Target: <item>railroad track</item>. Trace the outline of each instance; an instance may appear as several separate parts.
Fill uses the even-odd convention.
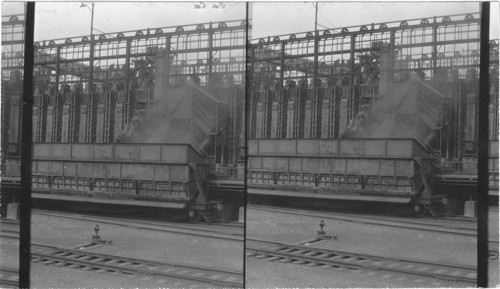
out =
[[[292,209],[253,205],[249,205],[248,208],[262,211],[275,212],[304,216],[344,221],[365,224],[383,226],[389,226],[395,228],[399,228],[432,232],[449,234],[477,238],[477,229],[465,228],[457,226],[450,227],[442,224],[432,224],[421,222],[417,220],[397,220],[373,216],[360,216],[349,214],[345,214],[313,211]],[[499,240],[488,240],[489,256],[492,259],[497,259],[499,256]],[[462,218],[458,218],[458,221],[451,217],[446,219],[455,222],[462,223]]]
[[[17,220],[1,219],[0,222],[0,236],[1,238],[5,238],[18,239],[20,234],[19,229],[20,231],[19,221]]]
[[[452,226],[436,223],[428,223],[416,220],[412,220],[390,219],[381,217],[369,216],[362,216],[347,214],[314,211],[293,209],[253,205],[249,205],[248,208],[261,211],[276,212],[304,216],[315,217],[327,219],[374,225],[385,226],[415,230],[451,234],[455,235],[477,237],[477,229],[468,227]]]
[[[147,220],[122,219],[118,218],[99,216],[92,216],[86,215],[38,210],[32,210],[32,215],[40,215],[86,221],[102,224],[110,224],[123,227],[146,230],[188,235],[195,236],[201,236],[207,238],[212,238],[221,240],[243,242],[243,238],[244,234],[242,225],[224,224],[222,226],[216,225],[206,225],[183,223],[185,224],[176,224]],[[241,230],[241,232],[233,232],[236,230]]]
[[[182,287],[187,288],[195,284],[210,287],[239,288],[243,287],[243,273],[239,272],[200,267],[164,263],[121,256],[90,252],[74,249],[69,249],[36,244],[32,246],[32,252],[31,254],[32,262],[61,267],[65,267],[84,270],[92,270],[98,272],[114,274],[122,274],[131,277],[147,277],[157,279],[157,283],[164,283],[174,287]]]
[[[17,225],[19,226],[20,222],[19,220],[15,220],[3,218],[0,220],[0,224]]]
[[[0,267],[0,287],[3,288],[13,288],[11,287],[17,288],[19,285],[19,272],[17,268],[4,267]]]
[[[310,246],[285,244],[247,238],[246,249],[246,258],[251,257],[284,263],[289,263],[301,265],[318,266],[338,270],[343,268],[356,270],[384,271],[398,274],[414,276],[418,278],[424,277],[448,281],[463,282],[475,286],[477,276],[476,267],[463,265],[427,262],[423,261],[406,259],[398,259],[350,252],[309,247]]]

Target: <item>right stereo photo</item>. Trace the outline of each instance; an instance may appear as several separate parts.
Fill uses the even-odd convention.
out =
[[[247,203],[246,212],[245,283],[247,288],[362,287],[405,288],[475,287],[478,278],[477,263],[478,136],[481,6],[479,2],[444,3],[404,2],[359,2],[355,3],[317,2],[250,3],[252,31],[247,52]],[[498,266],[498,5],[492,4],[490,21],[489,110],[489,188],[488,283],[492,288],[499,283]]]

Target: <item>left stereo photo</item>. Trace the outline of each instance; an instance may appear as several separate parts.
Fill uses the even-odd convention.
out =
[[[37,2],[35,12],[32,141],[31,287],[85,287],[169,287],[174,288],[197,287],[243,287],[244,204],[245,102],[246,40],[250,25],[246,18],[246,3],[212,2],[148,2]],[[22,48],[16,46],[24,32],[22,13],[8,13],[2,8],[2,50],[5,55],[2,59],[2,182],[10,180],[14,188],[19,179],[22,81],[19,63],[23,58]],[[2,229],[15,222],[16,190],[2,190]],[[1,246],[15,246],[18,242],[14,237]],[[12,262],[16,266],[17,253],[13,253]]]

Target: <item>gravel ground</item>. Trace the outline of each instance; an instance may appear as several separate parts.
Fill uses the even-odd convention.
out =
[[[488,226],[489,240],[499,240],[499,211],[488,210]],[[500,276],[499,278],[500,272],[499,263],[500,261],[498,259],[489,261],[489,269],[488,267],[489,275],[488,273],[489,279],[489,285],[488,287],[492,288],[496,288],[500,287]],[[498,253],[498,248],[495,248],[497,251]]]
[[[489,239],[492,240],[499,240],[499,212],[497,211],[489,210],[488,213],[488,227]]]
[[[362,271],[357,271],[346,269],[336,271],[330,268],[313,267],[290,264],[285,264],[252,258],[246,258],[246,288],[349,288],[429,288],[452,287],[465,287],[470,284],[451,282],[445,282],[436,280],[404,276],[384,272]]]
[[[338,221],[327,221],[324,229],[329,234],[337,234],[339,239],[316,243],[312,246],[323,248],[386,256],[472,265],[476,264],[476,239],[471,237],[463,237],[434,233],[417,232],[404,229],[396,229]],[[353,276],[347,271],[332,275],[332,269],[322,269],[317,272],[312,268],[290,264],[272,263],[268,261],[249,258],[247,262],[247,286],[252,287],[318,287],[421,287],[456,287],[460,284],[450,284],[432,285],[432,282],[414,283],[407,280],[400,281],[396,278],[388,278],[384,281],[379,278],[365,278],[365,273],[360,273]],[[320,218],[300,216],[259,211],[247,209],[247,237],[291,243],[296,243],[313,238],[319,228]],[[272,270],[272,275],[268,274]]]
[[[315,243],[314,247],[342,250],[377,255],[454,263],[475,265],[476,253],[477,246],[475,237],[465,237],[427,232],[414,231],[410,230],[369,225],[340,221],[330,221],[326,221],[324,229],[328,235],[338,235],[338,239]],[[321,219],[317,218],[248,210],[247,223],[247,237],[268,240],[295,243],[313,238],[319,229],[319,223]]]
[[[19,241],[15,239],[5,238],[0,238],[0,266],[12,268],[19,268]]]
[[[102,224],[99,234],[103,240],[112,240],[112,244],[99,246],[89,249],[95,252],[119,255],[168,263],[207,267],[237,271],[243,271],[243,243],[227,241],[191,236],[149,231],[145,229],[126,228],[112,225]],[[123,287],[130,288],[134,287],[147,288],[162,286],[172,286],[169,281],[162,285],[152,281],[135,283],[122,276],[115,276],[107,273],[87,272],[79,270],[46,266],[35,263],[32,278],[33,286],[40,288],[48,288],[52,287],[65,288],[87,287],[114,288]],[[36,243],[56,245],[62,247],[71,247],[89,242],[96,222],[81,220],[75,220],[38,215],[32,219],[32,241]],[[89,282],[99,285],[90,285]],[[179,286],[184,287],[188,286],[184,284]]]
[[[31,279],[30,283],[32,288],[42,289],[43,288],[157,288],[162,285],[152,280],[142,280],[141,277],[135,277],[129,278],[122,275],[114,275],[107,273],[99,273],[60,267],[49,266],[41,264],[31,263]]]

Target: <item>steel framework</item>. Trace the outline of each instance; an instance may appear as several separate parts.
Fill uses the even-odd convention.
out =
[[[194,85],[216,98],[218,115],[203,115],[210,120],[212,139],[215,143],[212,154],[218,162],[237,163],[241,156],[244,139],[244,86],[245,82],[246,34],[250,27],[245,20],[228,21],[118,32],[110,34],[64,38],[35,42],[35,46],[33,140],[37,142],[103,143],[116,141],[117,137],[138,113],[151,108],[161,99],[179,87]],[[5,132],[5,145],[14,155],[18,151],[20,110],[18,98],[21,94],[24,24],[23,15],[10,15],[2,18],[2,80],[6,88],[2,93],[7,114],[2,114],[7,118],[4,127],[13,127]],[[204,107],[208,112],[215,109]]]
[[[434,108],[422,101],[425,110],[435,118],[440,138],[433,147],[438,154],[449,159],[459,160],[468,155],[476,155],[475,142],[477,138],[476,119],[476,107],[478,88],[480,25],[479,13],[471,13],[355,26],[255,39],[251,41],[248,66],[250,73],[248,138],[341,138],[347,135],[346,131],[364,109],[388,95],[394,94],[394,85],[412,79],[419,79],[422,83],[418,93],[436,94],[444,100]],[[491,120],[494,124],[490,133],[491,139],[498,139],[498,40],[492,40],[489,45],[493,55],[491,63],[492,90],[491,105]],[[327,109],[335,112],[325,116]]]

